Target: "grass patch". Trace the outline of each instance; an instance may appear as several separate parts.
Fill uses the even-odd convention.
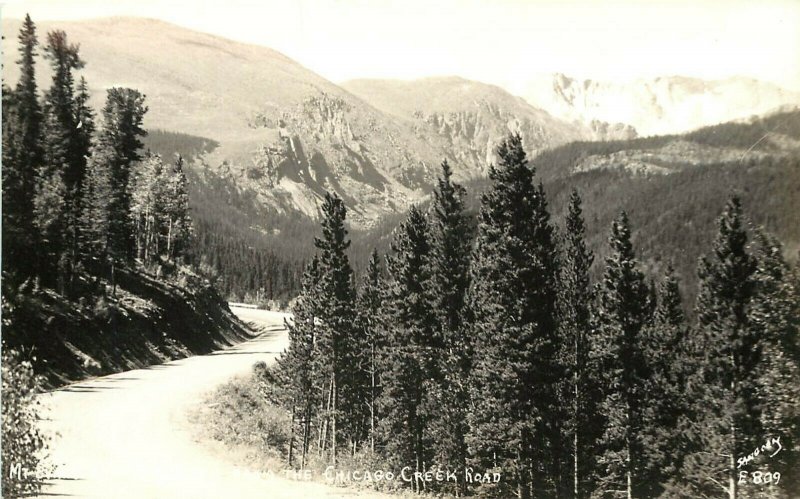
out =
[[[299,470],[299,456],[296,455],[294,466],[288,467],[289,446],[291,438],[291,413],[271,401],[276,388],[267,383],[263,375],[266,366],[261,362],[255,365],[252,373],[234,378],[211,392],[204,398],[201,404],[190,413],[189,418],[195,430],[195,437],[215,454],[237,465],[259,473],[268,473],[292,478],[290,470]],[[328,460],[312,449],[308,456],[305,468],[313,481],[361,491],[367,494],[377,491],[394,494],[401,498],[421,497],[404,487],[402,480],[363,481],[331,479],[333,472],[325,473],[329,465]],[[387,470],[386,465],[367,449],[362,449],[353,454],[341,453],[337,460],[336,472],[346,477],[352,476],[352,471],[377,470]]]

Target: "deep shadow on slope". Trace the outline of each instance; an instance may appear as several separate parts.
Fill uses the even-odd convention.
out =
[[[23,356],[30,359],[36,371],[46,375],[49,385],[56,387],[78,380],[162,363],[166,361],[209,352],[250,338],[252,334],[232,313],[213,287],[195,276],[182,275],[181,282],[168,282],[140,272],[118,271],[117,296],[85,297],[70,301],[48,289],[36,291],[28,290],[7,295],[12,304],[12,325],[3,327],[4,345],[23,351]]]

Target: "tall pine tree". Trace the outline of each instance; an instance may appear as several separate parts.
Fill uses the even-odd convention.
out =
[[[570,470],[571,482],[571,496],[577,499],[588,498],[596,487],[597,459],[597,443],[602,426],[598,423],[603,419],[599,413],[599,391],[597,366],[591,361],[590,354],[593,345],[596,341],[593,305],[595,299],[590,280],[590,271],[594,258],[592,251],[586,246],[582,203],[579,194],[574,189],[571,194],[566,223],[559,295],[559,329],[565,372],[563,397],[566,417],[564,428],[565,440],[571,444],[570,452],[564,454],[571,459],[563,465]]]
[[[752,375],[756,377],[759,400],[762,407],[760,423],[764,435],[772,437],[780,436],[784,447],[788,449],[800,440],[800,312],[800,300],[790,269],[783,257],[781,244],[762,229],[755,231],[753,254],[758,264],[754,272],[755,290],[749,313],[750,320],[762,345],[762,355],[760,363]],[[748,470],[757,471],[760,465],[775,470],[785,470],[778,484],[771,484],[768,495],[772,497],[789,497],[800,488],[800,459],[797,452],[780,452],[767,460],[764,456]],[[755,489],[763,493],[764,485]]]
[[[363,429],[354,427],[353,422],[359,419],[353,416],[362,409],[358,406],[358,388],[355,383],[358,376],[351,366],[359,364],[358,353],[354,346],[362,343],[354,341],[355,332],[355,292],[352,280],[352,272],[346,252],[350,244],[345,226],[346,209],[342,200],[335,194],[326,193],[322,208],[322,237],[315,239],[315,244],[319,251],[319,293],[318,306],[320,323],[316,343],[316,369],[324,390],[323,400],[327,400],[326,416],[327,434],[323,439],[323,447],[329,443],[331,463],[336,466],[338,449],[346,442],[351,450]]]
[[[426,283],[436,317],[436,330],[442,350],[437,356],[438,362],[432,379],[426,392],[425,409],[431,432],[434,456],[432,465],[442,469],[465,469],[467,457],[466,435],[467,427],[466,416],[471,353],[470,342],[463,323],[465,303],[469,282],[469,268],[471,245],[471,233],[468,217],[464,210],[465,189],[451,180],[452,170],[445,160],[442,164],[442,172],[434,191],[430,219],[430,255],[428,261],[430,277]],[[456,484],[448,484],[462,494],[466,492],[466,484],[460,475]]]
[[[107,100],[103,112],[103,127],[91,157],[90,168],[92,177],[84,190],[81,226],[88,228],[95,226],[85,238],[91,242],[84,245],[101,253],[93,255],[85,255],[110,265],[110,277],[115,291],[115,271],[118,266],[128,263],[134,256],[135,242],[131,211],[131,190],[129,184],[133,164],[141,159],[142,138],[146,133],[142,126],[143,118],[148,108],[144,105],[144,96],[135,89],[113,88],[108,90]]]
[[[382,387],[381,379],[385,376],[382,370],[382,359],[385,354],[385,340],[380,322],[384,289],[381,264],[377,251],[373,250],[359,291],[356,308],[358,314],[356,327],[360,329],[360,336],[365,340],[363,360],[360,370],[364,373],[365,383],[362,396],[364,403],[368,409],[368,438],[370,451],[374,453],[377,438],[377,423],[379,417],[377,403],[381,393]]]
[[[533,184],[534,171],[528,165],[521,138],[517,133],[498,146],[499,165],[490,168],[489,175],[492,185],[482,198],[476,247],[472,266],[471,313],[475,316],[470,331],[476,341],[471,383],[481,391],[474,394],[475,403],[470,416],[469,446],[474,452],[473,464],[479,469],[502,471],[506,478],[499,485],[505,495],[514,489],[519,498],[552,494],[564,477],[557,468],[561,461],[560,432],[554,408],[558,405],[556,383],[562,376],[557,358],[556,327],[556,287],[557,269],[556,246],[543,189]]]
[[[628,217],[624,211],[613,223],[610,237],[611,255],[607,259],[599,299],[599,336],[593,356],[598,360],[602,374],[602,382],[605,389],[601,410],[607,420],[599,445],[599,463],[603,470],[599,485],[600,493],[629,498],[642,496],[644,460],[642,438],[643,413],[646,381],[649,375],[644,352],[643,330],[650,317],[649,291],[644,276],[638,267],[633,248]]]
[[[424,395],[424,385],[431,380],[434,366],[434,352],[440,351],[441,343],[435,329],[435,320],[429,297],[426,292],[426,282],[429,278],[427,260],[430,254],[429,227],[426,217],[418,208],[412,206],[406,219],[396,231],[392,246],[392,253],[388,258],[388,274],[387,291],[383,304],[382,322],[385,327],[386,351],[382,368],[386,375],[381,379],[383,387],[380,403],[380,430],[385,439],[384,453],[397,469],[409,466],[413,472],[424,472],[431,461],[430,444],[426,420],[421,409]],[[422,490],[423,483],[415,480],[412,485],[416,491]]]
[[[3,256],[4,270],[8,270],[11,263],[19,278],[23,279],[32,276],[35,271],[35,259],[30,256],[36,253],[35,248],[37,240],[34,228],[34,196],[37,171],[42,165],[42,114],[38,99],[35,71],[35,61],[37,42],[36,27],[27,14],[19,33],[19,47],[20,57],[17,61],[20,68],[20,78],[13,93],[7,88],[3,88],[3,166],[2,170],[3,200]]]
[[[36,200],[37,221],[42,234],[49,263],[43,270],[47,275],[51,273],[53,263],[57,263],[58,273],[62,290],[73,278],[78,257],[79,235],[77,231],[80,212],[80,195],[86,168],[86,158],[88,152],[83,141],[79,140],[81,133],[78,124],[74,83],[74,71],[83,68],[84,63],[79,56],[79,45],[68,43],[67,34],[61,30],[48,33],[44,52],[51,65],[53,76],[51,85],[44,97],[44,160],[39,179]]]
[[[314,385],[318,380],[315,369],[315,343],[317,339],[317,318],[320,314],[318,307],[318,286],[320,281],[319,262],[316,256],[307,267],[303,277],[302,291],[292,310],[292,321],[287,321],[289,347],[277,360],[277,375],[283,386],[284,403],[290,408],[292,415],[292,439],[290,443],[289,466],[295,466],[295,447],[299,447],[300,453],[299,467],[305,469],[312,441],[312,421],[316,414],[319,394]],[[295,446],[295,434],[299,434],[299,445]]]
[[[646,497],[657,496],[665,491],[674,491],[674,486],[668,484],[681,481],[682,457],[691,445],[684,436],[691,430],[692,413],[690,404],[691,393],[687,388],[694,378],[696,367],[692,354],[693,349],[691,345],[678,282],[672,266],[668,265],[665,276],[659,287],[653,322],[645,329],[647,363],[650,367],[650,376],[646,384],[646,400],[643,418],[644,423],[643,434],[646,479],[643,485],[643,491]]]
[[[740,496],[736,458],[751,452],[761,434],[761,415],[757,393],[758,366],[761,362],[763,346],[749,313],[756,285],[755,274],[758,263],[747,250],[748,240],[740,199],[732,197],[718,222],[718,232],[709,255],[701,259],[699,267],[700,289],[696,307],[698,318],[697,344],[700,356],[702,388],[694,399],[698,405],[698,425],[699,451],[690,455],[684,466],[685,475],[695,494],[726,495],[731,499]]]

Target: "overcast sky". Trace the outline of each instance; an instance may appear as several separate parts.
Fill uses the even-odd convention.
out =
[[[683,75],[714,79],[740,75],[770,81],[800,91],[800,1],[674,0],[609,1],[471,0],[232,0],[218,1],[188,0],[5,0],[1,15],[20,18],[29,11],[35,20],[77,19],[117,15],[152,17],[240,41],[268,46],[280,51],[334,82],[360,77],[408,79],[436,75],[455,75],[503,85],[513,91],[520,90],[526,80],[537,74],[559,72],[573,76],[620,81],[663,75]]]

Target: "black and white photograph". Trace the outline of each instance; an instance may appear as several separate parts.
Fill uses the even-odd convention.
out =
[[[184,499],[419,499],[476,498],[567,499],[800,499],[800,1],[786,0],[2,0],[2,48],[2,248],[0,495],[5,498]]]

